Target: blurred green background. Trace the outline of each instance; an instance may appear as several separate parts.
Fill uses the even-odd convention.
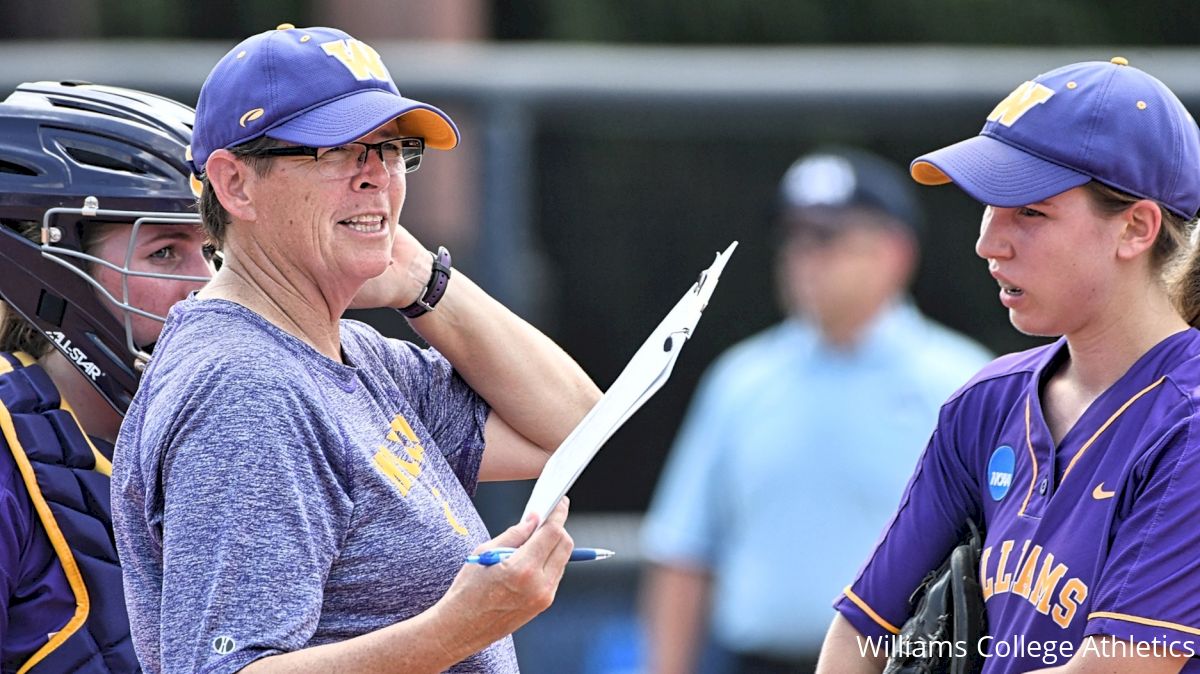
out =
[[[374,45],[404,93],[447,109],[464,133],[455,152],[433,154],[409,180],[410,194],[401,222],[431,247],[446,244],[458,268],[561,343],[606,388],[668,309],[733,238],[742,242],[669,383],[611,439],[573,489],[571,528],[577,543],[617,549],[618,559],[568,573],[554,608],[516,634],[522,669],[527,672],[638,672],[637,635],[632,616],[637,567],[636,527],[701,371],[724,349],[781,318],[773,286],[775,235],[771,220],[778,179],[796,156],[826,144],[859,145],[905,165],[918,154],[975,134],[993,105],[1023,81],[1060,65],[1121,55],[1163,80],[1194,110],[1200,103],[1200,50],[1196,49],[1200,2],[1179,0],[1135,3],[1106,0],[609,0],[295,0],[180,2],[141,0],[0,0],[0,92],[25,80],[74,78],[146,89],[194,103],[207,70],[238,40],[282,23],[337,26]],[[1011,329],[994,283],[972,251],[981,208],[952,187],[920,190],[927,216],[922,266],[912,292],[921,310],[1002,353],[1040,343]],[[477,501],[491,529],[500,530],[519,516],[528,487],[485,485]],[[366,312],[362,316],[394,336],[412,336],[393,312]]]
[[[685,407],[703,368],[724,348],[779,319],[773,286],[774,234],[771,219],[778,178],[796,156],[825,144],[861,145],[903,165],[920,153],[974,134],[994,104],[1023,80],[1064,63],[1122,55],[1166,81],[1192,106],[1200,99],[1200,59],[1193,48],[1200,3],[1171,0],[1161,2],[952,0],[660,0],[649,1],[551,0],[411,0],[207,2],[48,0],[34,3],[0,0],[0,83],[6,90],[22,80],[74,78],[145,88],[193,103],[208,68],[242,37],[285,23],[339,26],[378,48],[404,93],[446,108],[463,128],[463,145],[453,153],[436,153],[414,177],[403,222],[430,246],[448,245],[459,267],[562,344],[606,387],[647,334],[717,251],[736,238],[742,243],[670,383],[615,436],[574,489],[576,511],[638,512],[644,509]],[[921,270],[913,287],[920,308],[1001,353],[1038,343],[1011,330],[984,265],[971,253],[980,209],[955,189],[922,189],[928,217]],[[505,491],[488,522],[497,526],[519,509],[521,495]],[[364,315],[393,335],[411,334],[393,315],[377,312]]]
[[[499,0],[491,3],[450,1],[420,4],[443,6],[442,13],[470,13],[485,32],[482,39],[580,41],[670,44],[897,44],[928,43],[1044,46],[1110,44],[1194,45],[1196,25],[1200,25],[1200,4],[1186,0],[1161,0],[1137,3],[1108,0],[846,0],[834,2],[805,0],[654,0],[649,2],[588,0]],[[417,4],[318,0],[214,0],[207,2],[148,0],[49,0],[38,2],[0,1],[0,38],[92,37],[103,38],[240,38],[286,19],[297,25],[308,25],[338,12],[390,10],[402,14]]]

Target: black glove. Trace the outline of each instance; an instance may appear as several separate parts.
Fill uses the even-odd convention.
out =
[[[976,674],[982,670],[984,659],[979,650],[979,641],[986,633],[985,606],[978,578],[978,568],[982,545],[982,539],[974,523],[968,520],[969,530],[964,542],[957,546],[939,568],[927,575],[911,597],[912,615],[903,625],[883,674]]]

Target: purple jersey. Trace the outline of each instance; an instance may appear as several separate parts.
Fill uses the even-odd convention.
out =
[[[1200,654],[1200,431],[1194,413],[1200,381],[1200,332],[1190,329],[1167,338],[1142,356],[1118,381],[1095,400],[1055,448],[1042,412],[1039,387],[1067,355],[1066,341],[997,359],[943,405],[938,425],[894,516],[869,560],[835,606],[867,639],[861,645],[869,651],[898,645],[889,639],[910,615],[909,596],[925,575],[947,556],[967,518],[981,519],[986,530],[980,577],[987,608],[988,634],[981,645],[987,674],[1021,672],[1062,663],[1081,650],[1083,637],[1100,634],[1137,642],[1105,646],[1111,654],[1164,655],[1169,645],[1178,653]],[[1200,659],[1192,659],[1183,671],[1200,673]]]

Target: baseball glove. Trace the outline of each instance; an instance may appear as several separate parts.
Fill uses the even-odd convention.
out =
[[[968,520],[969,530],[964,541],[955,548],[939,568],[928,574],[909,599],[913,609],[912,616],[903,624],[883,674],[976,674],[982,670],[984,659],[979,650],[979,642],[986,632],[985,607],[978,578],[978,568],[983,539],[974,523]]]

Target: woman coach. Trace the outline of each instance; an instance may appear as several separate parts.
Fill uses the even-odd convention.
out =
[[[452,268],[446,249],[433,256],[398,224],[409,172],[418,169],[426,147],[450,150],[458,141],[457,129],[440,109],[401,97],[374,49],[338,30],[284,26],[242,41],[217,64],[200,92],[192,152],[194,166],[205,181],[201,209],[206,229],[224,252],[224,265],[204,291],[173,309],[118,443],[113,507],[137,652],[148,672],[174,672],[517,672],[510,633],[550,604],[573,544],[563,528],[565,503],[534,534],[534,521],[518,524],[490,542],[521,548],[497,567],[463,566],[464,558],[490,538],[469,499],[478,480],[535,478],[550,454],[599,398],[599,390],[566,354]],[[364,324],[339,318],[351,306],[398,307],[433,349],[385,338]]]

